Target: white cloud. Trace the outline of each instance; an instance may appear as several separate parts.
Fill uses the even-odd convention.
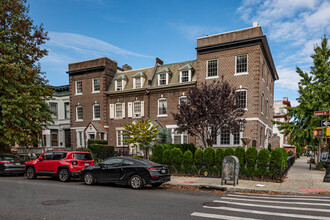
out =
[[[279,87],[291,90],[298,90],[298,82],[300,81],[300,77],[298,73],[296,73],[295,69],[285,68],[278,67],[277,70],[279,76],[279,80],[275,82]]]
[[[196,38],[219,33],[223,32],[223,29],[222,29],[218,27],[205,26],[195,25],[188,25],[172,23],[169,23],[169,26],[177,30],[181,35],[190,40],[196,40]]]
[[[299,102],[296,100],[290,100],[291,106],[291,107],[295,107],[299,105]]]

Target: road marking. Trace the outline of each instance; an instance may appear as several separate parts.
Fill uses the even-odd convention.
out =
[[[258,196],[263,197],[288,197],[292,198],[290,197],[301,198],[321,198],[330,199],[330,197],[328,196],[316,196],[300,195],[287,195],[283,194],[279,195],[271,195],[263,194],[249,193],[248,195]],[[235,192],[236,193],[227,194],[230,195],[247,195],[247,193],[243,193]]]
[[[234,200],[246,201],[257,202],[270,203],[274,203],[291,204],[304,205],[321,206],[319,205],[326,206],[330,206],[330,204],[311,203],[299,202],[283,201],[277,201],[265,200],[253,199],[249,199],[228,197],[221,197],[221,199]]]
[[[257,196],[249,196],[233,194],[227,194],[228,197],[237,197],[252,198],[265,199],[282,200],[304,200],[315,201],[319,201],[330,202],[330,200],[324,199],[316,199],[312,198],[310,200],[308,196],[307,198],[305,197],[297,197],[293,198],[283,197],[284,198],[279,197],[265,196],[261,197]],[[314,197],[317,198],[321,198],[319,197]]]
[[[311,219],[326,220],[330,220],[330,217],[320,216],[316,216],[302,215],[286,213],[281,213],[262,211],[252,210],[248,210],[236,208],[224,207],[218,207],[202,206],[205,208],[216,209],[228,211],[240,212],[256,214],[267,215],[275,216],[290,217],[304,219]],[[301,208],[300,209],[301,211]]]
[[[259,219],[251,218],[238,217],[223,215],[213,214],[205,213],[195,212],[191,214],[191,216],[195,216],[209,218],[217,219],[234,220],[257,220]]]
[[[238,205],[245,206],[260,207],[264,208],[279,209],[297,210],[302,210],[302,208],[300,207],[295,207],[277,206],[266,205],[258,204],[249,204],[236,202],[224,201],[214,200],[213,202],[223,203],[227,204]],[[309,207],[308,211],[313,212],[325,212],[330,213],[330,209],[310,209]]]

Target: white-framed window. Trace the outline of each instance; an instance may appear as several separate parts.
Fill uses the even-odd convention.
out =
[[[141,88],[142,88],[141,81],[143,80],[141,78],[143,77],[138,77],[136,78],[135,79],[135,87],[136,89]]]
[[[117,146],[128,146],[128,143],[123,140],[130,138],[129,137],[129,132],[125,130],[117,130]]]
[[[224,129],[226,130],[221,131],[220,138],[220,144],[223,145],[230,145],[230,131],[228,129]]]
[[[100,118],[100,104],[94,104],[93,107],[93,119],[95,120],[99,120]]]
[[[224,131],[221,131],[219,136],[217,136],[217,138],[214,144],[216,146],[225,146],[232,145],[237,146],[241,145],[241,138],[242,134],[241,131],[239,131],[231,133],[229,129],[225,129]]]
[[[115,118],[118,119],[123,118],[123,114],[122,103],[116,103],[115,106]]]
[[[246,109],[247,107],[247,91],[245,90],[237,90],[236,93],[237,94],[236,99],[237,106],[240,108]]]
[[[158,99],[158,116],[167,116],[167,99],[165,98],[162,98]]]
[[[239,145],[240,143],[240,133],[241,132],[237,131],[232,134],[233,136],[233,144],[235,145]]]
[[[179,99],[179,105],[182,103],[186,103],[187,101],[187,97],[185,96],[180,96]]]
[[[83,107],[81,106],[77,106],[76,109],[76,120],[79,121],[83,121]]]
[[[167,85],[168,83],[168,74],[166,73],[160,73],[162,74],[158,74],[158,85]]]
[[[207,78],[214,78],[218,77],[218,60],[214,59],[216,60],[208,60],[207,63]]]
[[[75,81],[75,85],[76,91],[75,89],[76,93],[75,94],[77,95],[81,95],[82,93],[82,82],[80,79],[79,81]]]
[[[248,74],[248,55],[246,54],[242,55],[239,55],[235,57],[236,62],[234,63],[236,63],[235,67],[236,71],[236,74],[240,75],[241,74]]]
[[[69,102],[65,102],[64,105],[64,107],[65,119],[69,119],[70,117],[70,103]]]
[[[49,103],[50,109],[50,110],[55,113],[52,114],[52,118],[58,118],[58,104],[54,102],[51,102]]]
[[[133,111],[135,119],[136,118],[140,118],[141,116],[141,101],[137,101],[133,103],[133,110],[135,111]]]
[[[180,83],[184,82],[188,82],[191,81],[191,77],[190,70],[184,70],[180,71]]]
[[[78,147],[83,147],[84,145],[84,140],[83,142],[84,138],[84,132],[82,131],[77,131],[77,137],[78,135],[77,140],[78,140],[77,143]]]
[[[264,94],[261,94],[261,113],[263,113],[263,109],[264,105],[263,107],[264,98]]]
[[[116,89],[114,90],[119,91],[123,90],[123,80],[116,80]]]
[[[92,79],[92,83],[93,93],[101,92],[100,91],[100,82],[99,78],[94,78]]]
[[[175,144],[183,144],[188,143],[188,136],[187,132],[181,133],[179,133],[174,129],[177,128],[177,125],[167,125],[166,127],[171,133],[172,139],[172,143]]]

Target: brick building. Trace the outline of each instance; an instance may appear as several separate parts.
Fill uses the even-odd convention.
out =
[[[274,101],[273,120],[275,121],[289,123],[290,118],[289,117],[289,116],[284,117],[288,112],[289,111],[285,108],[287,107],[291,107],[291,103],[286,96],[285,98],[284,96],[283,100],[280,100]],[[279,125],[274,125],[273,134],[274,136],[278,136],[279,138],[279,147],[283,148],[283,145],[289,145],[288,136],[284,135],[283,133],[279,131],[278,126]]]
[[[176,124],[171,113],[177,111],[179,102],[185,100],[187,92],[190,88],[197,86],[202,82],[218,80],[222,74],[239,93],[241,107],[247,109],[244,117],[247,122],[243,131],[235,134],[224,132],[219,136],[214,147],[234,147],[242,145],[241,137],[247,137],[250,141],[248,146],[254,145],[260,148],[267,146],[272,135],[272,115],[274,87],[274,82],[278,77],[266,37],[263,33],[260,26],[254,23],[254,27],[244,29],[200,38],[197,39],[197,60],[168,64],[164,64],[160,59],[156,58],[155,66],[133,70],[128,64],[118,67],[117,62],[106,57],[69,64],[70,99],[71,113],[71,134],[72,146],[85,147],[87,139],[92,138],[107,139],[109,144],[116,146],[118,151],[129,153],[139,153],[134,149],[130,149],[127,144],[123,142],[126,133],[123,126],[129,122],[149,117],[153,123],[165,128],[171,129],[173,142],[178,143],[193,143],[200,147],[199,140],[186,134],[179,134],[175,132]]]

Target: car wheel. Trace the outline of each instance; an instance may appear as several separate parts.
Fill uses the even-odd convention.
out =
[[[86,185],[90,185],[94,184],[94,177],[92,173],[89,172],[85,174],[84,177],[84,181]]]
[[[32,167],[28,167],[26,173],[27,178],[30,179],[35,179],[36,177],[36,173],[34,168]]]
[[[152,187],[156,188],[162,185],[162,183],[152,183],[152,185],[151,183]]]
[[[130,179],[129,185],[130,185],[132,189],[141,189],[143,186],[143,179],[138,175],[133,175]]]
[[[65,182],[69,181],[70,179],[70,175],[68,170],[66,169],[60,169],[58,173],[58,177],[60,181]]]

